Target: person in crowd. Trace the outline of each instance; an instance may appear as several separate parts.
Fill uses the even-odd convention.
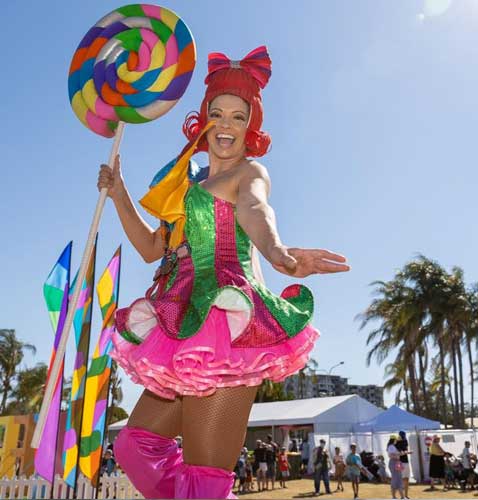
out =
[[[246,462],[246,482],[245,486],[246,492],[251,492],[254,490],[253,477],[253,468],[252,470],[253,458],[248,456],[248,460]]]
[[[246,480],[246,466],[248,454],[248,451],[246,447],[243,447],[239,458],[237,464],[237,474],[239,481],[238,493],[240,494],[246,492],[245,486]]]
[[[297,439],[292,439],[291,443],[289,447],[289,451],[297,453],[298,452]]]
[[[256,446],[254,450],[252,455],[253,457],[252,470],[253,476],[257,478],[257,474],[259,466],[259,463],[257,457],[259,455],[263,452],[258,451],[261,447],[262,440],[258,439],[256,441]]]
[[[463,468],[463,477],[465,481],[465,490],[468,483],[470,485],[470,489],[474,489],[474,476],[473,457],[470,449],[471,445],[471,441],[465,441],[464,446],[462,453],[459,457],[461,461]]]
[[[266,454],[266,447],[265,443],[258,439],[256,443],[256,448],[254,452],[255,463],[257,464],[257,483],[259,492],[265,490],[266,486],[267,461]]]
[[[400,459],[402,467],[402,478],[405,498],[409,498],[408,494],[409,492],[410,467],[409,460],[409,455],[411,452],[409,449],[409,443],[405,431],[401,430],[399,433],[399,438],[395,444],[396,448],[400,453]]]
[[[280,486],[283,488],[287,488],[286,483],[290,476],[290,467],[285,447],[281,447],[281,449],[278,458],[279,467],[280,475]]]
[[[373,453],[363,450],[360,454],[363,467],[362,471],[362,475],[366,477],[369,482],[375,479],[375,474],[371,471],[375,469],[374,461],[374,457]]]
[[[396,495],[397,491],[400,495],[400,498],[403,500],[404,496],[402,474],[403,466],[400,460],[401,454],[399,450],[397,449],[396,444],[398,440],[398,436],[392,434],[387,445],[387,452],[389,460],[389,468],[391,475],[391,486],[392,498],[397,498]]]
[[[384,455],[378,455],[375,461],[377,466],[377,473],[381,483],[388,483],[388,476],[386,471],[386,467],[385,460],[383,456]]]
[[[354,442],[350,446],[350,452],[346,459],[347,473],[351,481],[354,495],[354,499],[359,498],[359,492],[360,476],[363,469],[363,466],[360,455],[357,452],[357,446]]]
[[[330,460],[328,452],[326,448],[326,444],[325,440],[321,439],[320,442],[320,446],[317,448],[314,463],[314,480],[315,494],[320,496],[320,484],[323,480],[327,495],[331,493],[329,480]]]
[[[444,484],[445,472],[445,464],[444,459],[446,451],[441,447],[440,442],[440,438],[438,435],[434,435],[430,450],[429,475],[431,479],[431,490],[435,490],[435,481],[437,481],[444,486],[444,491],[447,490]]]
[[[272,434],[268,434],[267,437],[266,442],[268,445],[272,445],[277,456],[279,453],[280,449],[279,444],[274,441],[273,440]]]
[[[274,487],[276,475],[276,452],[274,446],[271,444],[266,444],[266,461],[267,465],[266,478],[266,490],[270,489],[269,488],[269,479],[271,482],[271,489],[274,490]]]
[[[308,471],[308,467],[310,456],[310,445],[306,436],[300,446],[301,458],[301,467],[300,471],[301,475],[306,475]]]
[[[116,462],[114,458],[111,450],[107,449],[104,454],[102,461],[101,472],[102,475],[105,474],[108,476],[115,475],[117,467]]]
[[[444,486],[448,491],[456,486],[456,481],[455,472],[456,466],[454,457],[449,453],[446,452],[444,456]]]
[[[333,458],[333,462],[335,470],[335,478],[337,482],[337,487],[335,491],[344,491],[343,482],[345,471],[346,467],[344,457],[339,447],[335,447],[335,454]]]
[[[176,441],[178,449],[182,449],[182,436],[179,435],[174,438]]]

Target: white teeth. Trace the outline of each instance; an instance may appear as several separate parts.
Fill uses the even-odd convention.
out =
[[[229,139],[233,140],[235,139],[234,136],[226,134],[217,134],[216,138],[217,137],[219,139]]]

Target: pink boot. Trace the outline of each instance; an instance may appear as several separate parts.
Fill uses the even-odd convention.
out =
[[[184,464],[178,473],[177,478],[174,498],[179,499],[236,499],[239,498],[232,493],[232,489],[234,481],[234,473],[218,468],[206,466]]]
[[[125,427],[119,434],[114,443],[114,452],[118,462],[133,484],[146,499],[156,499],[174,498],[175,490],[175,478],[183,463],[182,452],[178,447],[175,439],[167,438],[144,429],[129,427]]]

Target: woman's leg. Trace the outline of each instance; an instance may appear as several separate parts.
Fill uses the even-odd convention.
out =
[[[158,396],[146,389],[141,396],[132,412],[128,422],[129,427],[141,428],[162,436],[172,438],[182,434],[182,397],[177,397],[173,400],[168,400]]]
[[[182,402],[179,397],[172,401],[163,399],[146,390],[142,395],[132,413],[127,426],[120,433],[114,443],[114,451],[119,463],[137,489],[147,498],[174,498],[176,476],[183,463],[182,452],[178,447],[174,437],[181,433]]]
[[[184,396],[182,412],[184,446],[184,462],[188,464],[201,465],[221,468],[229,471],[233,470],[245,439],[249,415],[257,390],[257,386],[251,387],[240,386],[231,388],[219,388],[212,396],[202,397]]]
[[[176,498],[232,498],[233,471],[245,439],[249,414],[257,391],[257,387],[238,386],[233,388],[220,388],[210,396],[204,397],[184,396],[182,410],[184,467],[180,479],[177,483]]]

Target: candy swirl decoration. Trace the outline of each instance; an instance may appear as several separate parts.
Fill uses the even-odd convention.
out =
[[[102,18],[89,30],[80,43],[72,59],[69,74],[69,97],[74,112],[85,126],[96,133],[106,137],[113,137],[119,121],[130,123],[143,123],[156,119],[170,110],[184,93],[190,81],[196,60],[196,50],[194,41],[186,24],[171,10],[159,6],[143,4],[133,4],[119,8]]]

